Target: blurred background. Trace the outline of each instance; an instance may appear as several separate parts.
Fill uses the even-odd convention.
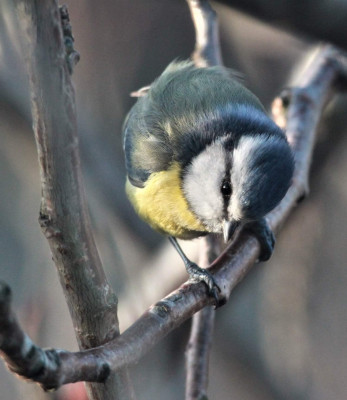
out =
[[[280,234],[271,262],[257,265],[231,296],[229,303],[217,311],[210,369],[209,392],[210,399],[275,400],[347,399],[347,272],[346,267],[347,249],[347,180],[346,97],[341,95],[331,102],[321,122],[313,163],[310,196],[293,214]],[[106,272],[119,298],[119,317],[122,331],[153,303],[186,279],[184,267],[168,243],[139,220],[132,210],[124,194],[125,175],[122,150],[121,124],[134,101],[128,94],[151,83],[174,58],[188,58],[194,46],[194,32],[185,0],[100,0],[67,0],[76,48],[82,56],[73,76],[76,92],[83,171],[94,231]],[[41,233],[38,222],[40,198],[39,170],[31,122],[28,84],[10,0],[1,0],[0,13],[0,278],[9,283],[13,291],[14,307],[23,326],[39,346],[77,350],[70,318],[46,240]],[[295,36],[290,29],[293,9],[272,14],[268,25],[218,2],[212,4],[219,15],[224,64],[243,73],[247,84],[269,109],[272,100],[291,80],[306,54],[326,30],[324,20],[312,15],[315,38],[297,30]],[[184,353],[191,325],[188,321],[162,341],[130,370],[139,400],[177,400],[184,398]],[[69,385],[52,394],[43,393],[36,385],[19,380],[0,362],[1,400],[85,399],[83,384]],[[192,258],[197,252],[196,242],[184,244]],[[342,15],[337,8],[330,12],[340,21]]]

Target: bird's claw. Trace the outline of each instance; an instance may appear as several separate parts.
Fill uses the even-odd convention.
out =
[[[201,281],[205,282],[208,287],[209,295],[214,298],[215,302],[215,306],[216,308],[223,304],[224,304],[219,295],[221,291],[213,276],[210,272],[205,269],[201,268],[196,264],[190,261],[186,266],[187,271],[191,279],[197,282],[201,282]]]
[[[267,261],[271,256],[273,252],[275,243],[275,237],[272,231],[264,218],[258,221],[250,222],[245,225],[245,229],[255,235],[260,244],[261,252],[259,257],[259,261]]]
[[[273,233],[269,227],[267,225],[267,229],[264,229],[261,234],[261,238],[260,240],[258,236],[258,240],[260,241],[261,248],[261,252],[259,257],[259,261],[266,261],[270,259],[274,250],[275,242],[275,237]]]

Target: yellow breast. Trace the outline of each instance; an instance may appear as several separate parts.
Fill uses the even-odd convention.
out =
[[[135,209],[142,218],[155,229],[162,233],[184,239],[188,239],[199,236],[207,231],[205,226],[201,223],[189,209],[187,202],[183,195],[180,183],[180,168],[178,163],[173,163],[169,170],[153,173],[146,182],[144,188],[134,187],[127,179],[126,188],[127,194]]]

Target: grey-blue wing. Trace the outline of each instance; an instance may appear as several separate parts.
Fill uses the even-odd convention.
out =
[[[128,177],[132,184],[142,188],[151,173],[167,169],[172,159],[172,151],[168,134],[163,127],[161,116],[152,100],[147,94],[138,100],[129,113],[123,127],[125,160]]]

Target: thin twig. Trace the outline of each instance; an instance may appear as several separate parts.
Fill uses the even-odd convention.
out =
[[[186,382],[186,400],[201,400],[205,398],[207,399],[206,392],[207,394],[208,377],[209,359],[210,348],[212,343],[212,337],[215,315],[215,311],[213,307],[209,306],[196,313],[193,318],[191,333],[187,348],[186,359],[187,357],[186,366],[187,373]]]
[[[209,368],[209,356],[214,328],[215,316],[215,310],[211,305],[203,309],[194,315],[192,319],[192,326],[189,340],[186,351],[186,387],[185,400],[198,400],[207,399],[208,374]],[[211,235],[200,240],[200,254],[199,265],[204,268],[207,268],[220,252],[219,249],[219,238],[213,235]]]
[[[210,5],[208,0],[187,0],[191,15],[194,24],[196,37],[195,40],[195,49],[192,58],[194,62],[197,66],[202,67],[217,65],[222,65],[222,59],[219,38],[217,15]]]

